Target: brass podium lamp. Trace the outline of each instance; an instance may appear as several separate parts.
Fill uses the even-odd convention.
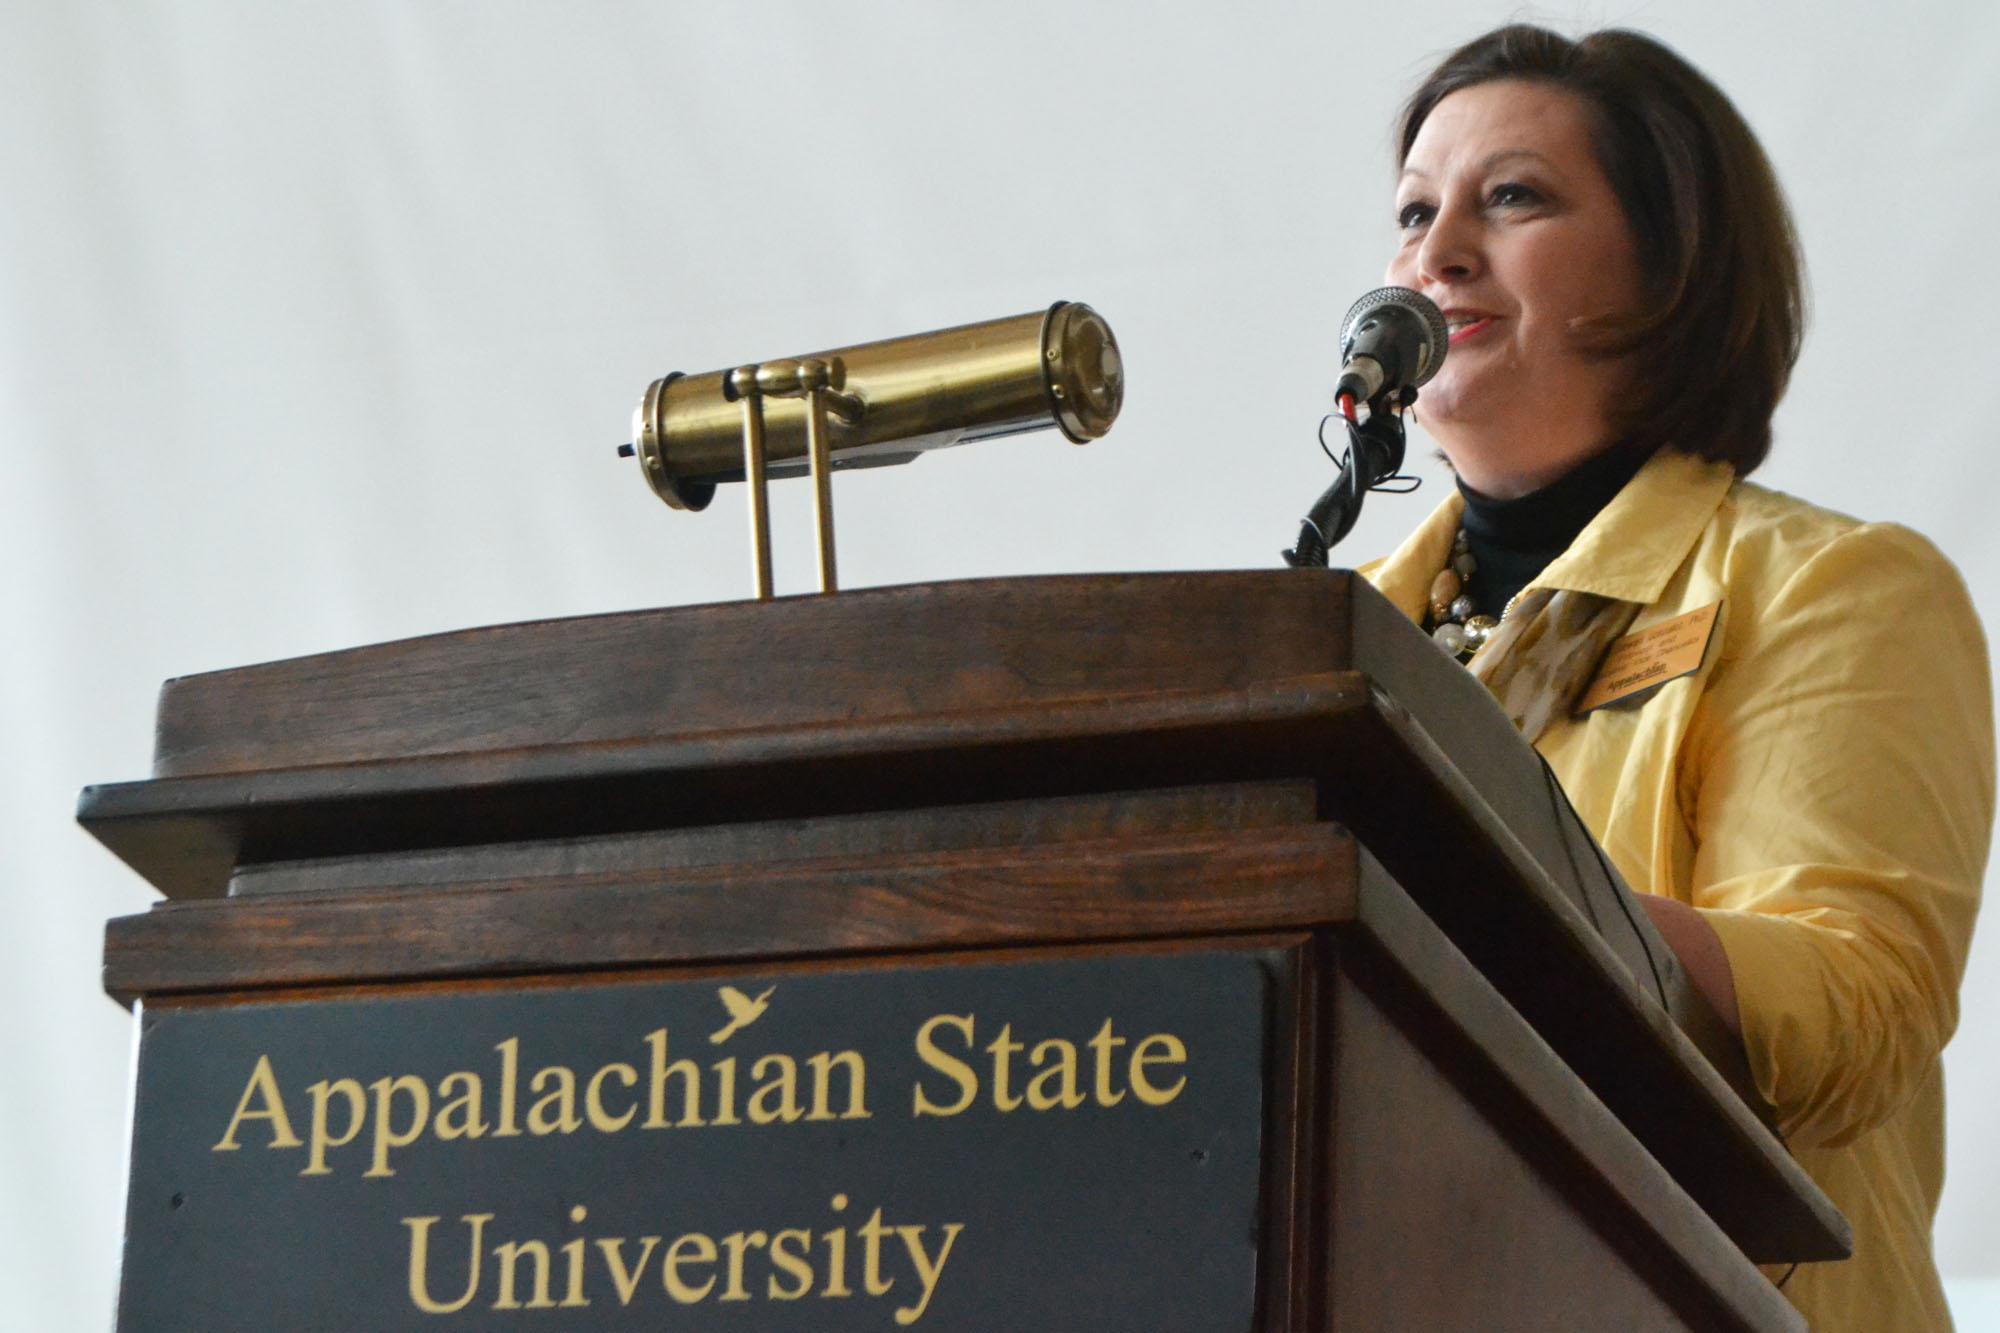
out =
[[[1109,325],[1086,304],[1057,301],[1049,310],[699,375],[670,374],[652,383],[634,416],[634,441],[619,452],[638,456],[646,482],[661,499],[676,509],[701,510],[719,483],[748,480],[756,597],[772,596],[767,479],[810,474],[815,484],[814,509],[821,592],[837,589],[830,484],[831,470],[902,463],[934,449],[1050,428],[1079,444],[1104,436],[1119,414],[1123,393],[1122,363]]]

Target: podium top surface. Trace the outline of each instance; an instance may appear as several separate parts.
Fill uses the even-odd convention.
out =
[[[1373,638],[1350,620],[1400,616],[1366,590],[1357,598],[1346,572],[1289,571],[978,580],[618,613],[469,629],[173,679],[161,691],[153,775],[160,778],[532,748],[600,744],[1184,690],[1239,688],[1364,666]]]

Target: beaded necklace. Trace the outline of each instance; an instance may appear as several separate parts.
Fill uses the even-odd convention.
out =
[[[1562,551],[1568,548],[1594,517],[1629,482],[1645,461],[1646,453],[1613,446],[1588,459],[1557,480],[1528,495],[1502,500],[1479,494],[1459,483],[1467,504],[1445,565],[1433,579],[1427,606],[1426,629],[1445,652],[1464,663],[1492,639],[1524,588]],[[1484,571],[1471,551],[1476,538],[1482,554],[1494,558]],[[1478,605],[1471,594],[1476,583],[1488,604]],[[1494,605],[1505,597],[1506,607]]]
[[[1479,613],[1466,590],[1477,565],[1470,551],[1468,535],[1461,526],[1455,536],[1451,555],[1432,583],[1429,599],[1427,628],[1440,648],[1461,662],[1468,661],[1498,626],[1499,618]]]

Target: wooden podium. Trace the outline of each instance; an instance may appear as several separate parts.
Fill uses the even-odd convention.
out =
[[[1767,1129],[1730,1048],[1537,760],[1480,687],[1351,574],[1288,572],[974,581],[478,629],[171,681],[163,688],[153,779],[86,789],[79,819],[168,898],[107,928],[105,988],[141,1010],[120,1328],[1767,1329],[1804,1327],[1756,1265],[1840,1258],[1847,1227]]]

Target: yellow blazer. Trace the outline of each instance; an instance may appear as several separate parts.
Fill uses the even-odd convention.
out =
[[[1931,1228],[1944,1172],[1941,1049],[1950,1037],[1991,835],[1995,787],[1992,697],[1982,631],[1957,570],[1923,538],[1896,525],[1864,523],[1737,479],[1729,467],[1667,452],[1656,456],[1534,583],[1639,603],[1636,630],[1721,601],[1720,616],[1701,669],[1635,701],[1552,723],[1538,743],[1583,818],[1631,886],[1696,906],[1719,934],[1733,973],[1750,1065],[1796,1158],[1852,1222],[1857,1250],[1851,1261],[1800,1266],[1783,1288],[1815,1330],[1928,1331],[1951,1326],[1932,1255]],[[1455,493],[1394,554],[1359,571],[1415,621],[1449,551],[1463,505]]]

